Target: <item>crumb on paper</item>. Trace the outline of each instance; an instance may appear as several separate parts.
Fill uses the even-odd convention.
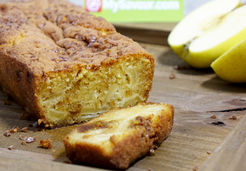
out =
[[[10,150],[14,149],[14,145],[10,145],[8,148],[8,150]]]
[[[193,171],[198,171],[198,166],[194,166],[196,167],[193,167]]]
[[[52,145],[50,140],[40,140],[40,147],[46,149],[48,149],[52,148]]]
[[[216,119],[217,118],[216,115],[213,115],[209,117],[212,119]]]
[[[9,131],[11,132],[9,133],[15,133],[20,132],[20,128],[17,126],[12,127]]]
[[[9,130],[6,130],[3,135],[6,137],[12,136],[11,135],[11,134]]]
[[[233,115],[230,117],[228,118],[231,120],[237,120],[237,116]]]
[[[35,141],[37,139],[34,137],[28,137],[20,135],[19,138],[21,141],[22,139],[22,143],[20,144],[25,145],[27,143],[31,143]]]
[[[35,141],[37,139],[34,137],[27,137],[26,142],[27,143],[31,143]]]
[[[150,149],[149,151],[149,155],[152,156],[156,155],[155,154],[155,150],[154,149]]]
[[[3,135],[7,137],[12,136],[10,135],[18,132],[27,132],[28,130],[28,128],[26,127],[20,128],[17,126],[15,126],[10,129],[5,131]]]
[[[210,155],[211,153],[211,151],[207,151],[207,154]]]
[[[26,145],[27,144],[24,140],[23,142],[22,140],[21,145]]]
[[[175,74],[172,73],[169,75],[169,79],[172,80],[176,78]]]
[[[26,137],[21,135],[20,134],[19,139],[24,141],[26,138]]]

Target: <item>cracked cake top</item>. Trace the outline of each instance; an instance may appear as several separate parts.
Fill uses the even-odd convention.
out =
[[[111,63],[123,56],[127,56],[135,54],[150,56],[143,48],[132,40],[116,32],[115,27],[102,18],[94,16],[82,10],[82,8],[63,0],[10,0],[6,3],[0,4],[0,55],[8,56],[27,65],[30,70],[36,74],[41,74],[45,72],[54,72],[72,68],[77,65],[91,67],[96,67],[105,64]]]

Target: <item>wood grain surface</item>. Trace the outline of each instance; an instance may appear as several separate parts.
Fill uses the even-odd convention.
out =
[[[217,146],[216,151],[202,166],[201,171],[209,171],[213,170],[220,171],[235,171],[233,170],[240,171],[245,171],[246,169],[246,117],[243,117],[243,118],[233,131],[232,131],[222,144],[218,147]]]
[[[114,24],[118,32],[122,34],[132,38],[133,40],[145,43],[154,44],[156,44],[168,46],[167,39],[168,36],[170,32],[175,26],[178,23],[120,23],[116,23]]]
[[[156,152],[154,156],[148,156],[139,160],[130,167],[129,170],[138,171],[152,169],[153,171],[164,170],[187,170],[191,171],[195,168],[206,168],[209,164],[208,170],[218,170],[215,166],[218,161],[221,165],[228,164],[229,158],[234,157],[235,165],[235,169],[240,166],[236,163],[246,159],[238,157],[245,152],[245,117],[244,119],[246,104],[246,84],[230,84],[219,79],[215,75],[210,69],[204,70],[197,70],[190,68],[181,60],[167,47],[158,45],[142,44],[143,47],[153,54],[156,60],[156,67],[152,91],[150,95],[149,101],[154,102],[160,102],[172,104],[175,108],[175,121],[173,130],[171,134],[162,144]],[[3,136],[3,133],[14,126],[25,127],[34,122],[19,118],[25,111],[18,105],[13,102],[9,105],[6,105],[6,95],[0,91],[0,170],[61,170],[100,170],[102,169],[92,167],[75,165],[68,163],[69,161],[66,157],[62,141],[65,135],[69,132],[77,125],[49,130],[39,130],[32,128],[26,133],[21,132],[12,134],[8,137]],[[43,149],[38,146],[41,139],[50,139],[53,145],[52,149]],[[35,137],[37,141],[25,145],[21,145],[20,135],[30,137]],[[11,145],[15,148],[11,150],[6,149]],[[231,153],[228,157],[223,158],[228,152]],[[236,120],[229,119],[235,115]],[[216,115],[216,119],[211,118],[212,115]],[[231,152],[236,149],[235,155]],[[222,122],[225,124],[215,125]],[[235,145],[227,145],[231,143]]]

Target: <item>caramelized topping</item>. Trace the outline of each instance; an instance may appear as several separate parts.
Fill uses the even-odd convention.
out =
[[[42,71],[56,71],[64,69],[69,69],[68,65],[71,67],[78,64],[83,65],[91,64],[92,65],[99,66],[103,63],[108,63],[119,58],[119,57],[133,54],[146,53],[146,51],[130,39],[117,33],[114,27],[103,19],[99,17],[96,17],[84,11],[79,7],[65,1],[51,0],[53,1],[45,0],[42,1],[34,0],[29,1],[15,2],[9,2],[2,6],[2,13],[0,9],[0,22],[2,23],[0,27],[0,46],[4,46],[6,50],[5,52],[9,52],[18,59],[20,59],[30,66],[37,66],[32,68],[32,71],[39,71],[41,75]],[[22,78],[20,73],[16,73],[19,81]]]

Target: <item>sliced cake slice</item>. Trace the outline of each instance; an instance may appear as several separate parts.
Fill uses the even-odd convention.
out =
[[[136,106],[122,109],[111,110],[92,120],[86,123],[81,125],[71,132],[64,140],[64,142],[68,158],[74,163],[83,163],[102,167],[126,169],[133,162],[140,157],[144,156],[151,150],[157,148],[170,133],[173,125],[173,119],[174,111],[172,106],[167,104],[147,104],[143,103]]]

